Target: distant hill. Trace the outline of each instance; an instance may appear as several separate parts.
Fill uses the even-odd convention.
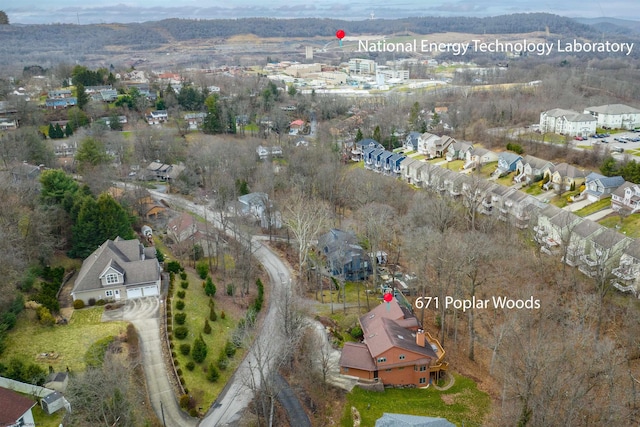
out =
[[[191,41],[195,44],[211,41],[211,50],[216,42],[237,35],[250,33],[262,38],[278,37],[283,38],[298,38],[333,37],[337,29],[344,29],[348,35],[383,34],[415,34],[424,35],[448,32],[479,34],[513,34],[546,31],[555,37],[597,39],[604,34],[629,40],[629,31],[619,25],[596,23],[595,27],[566,17],[544,13],[521,13],[485,18],[446,17],[418,17],[399,19],[382,19],[355,21],[307,18],[303,19],[280,19],[258,18],[211,20],[172,19],[142,23],[77,25],[69,24],[37,25],[0,25],[0,54],[3,66],[20,66],[38,64],[48,66],[60,62],[74,63],[95,60],[108,65],[113,58],[125,56],[129,58],[154,54],[158,49]],[[606,30],[601,29],[601,25],[608,25]]]
[[[575,21],[579,23],[595,27],[601,29],[609,29],[611,33],[622,34],[630,32],[636,34],[640,34],[640,21],[629,20],[607,17],[601,17],[599,18],[574,18]]]

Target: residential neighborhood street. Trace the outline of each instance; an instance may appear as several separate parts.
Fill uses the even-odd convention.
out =
[[[291,285],[291,276],[288,268],[276,254],[260,242],[260,237],[253,237],[251,241],[252,251],[269,275],[271,287],[271,297],[267,312],[260,330],[249,352],[225,387],[222,393],[198,425],[208,427],[217,427],[233,425],[239,421],[242,414],[253,398],[253,391],[260,385],[262,378],[270,374],[279,355],[287,345],[279,331],[279,321],[281,314],[276,303],[279,295]],[[188,211],[207,218],[215,226],[222,230],[222,225],[218,219],[219,213],[206,206],[198,205],[173,195],[150,191],[154,197],[165,200]],[[298,399],[287,399],[288,404],[282,401],[288,413],[304,413]],[[236,238],[241,237],[236,229],[225,229],[226,234]],[[308,419],[299,422],[298,426],[311,425]]]

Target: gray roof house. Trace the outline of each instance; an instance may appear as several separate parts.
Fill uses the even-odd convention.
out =
[[[607,197],[611,197],[611,194],[619,187],[624,184],[625,180],[620,176],[607,177],[596,173],[590,173],[586,178],[585,185],[585,189],[584,193],[590,201],[595,202]]]
[[[568,265],[575,267],[581,265],[581,256],[591,251],[591,239],[600,233],[606,230],[606,228],[595,222],[588,219],[584,219],[572,228],[566,249],[564,262]]]
[[[589,276],[594,277],[599,274],[605,274],[612,273],[613,269],[619,264],[623,250],[630,244],[632,240],[612,229],[606,229],[606,230],[590,238],[591,246],[581,257],[581,264],[578,270]]]
[[[405,150],[410,151],[418,151],[418,141],[421,134],[418,132],[412,131],[407,134],[403,146]]]
[[[358,243],[355,234],[337,229],[333,229],[318,238],[317,249],[326,257],[327,267],[331,274],[342,278],[345,280],[362,280],[367,278],[372,271],[372,266],[368,255]]]
[[[159,295],[161,290],[161,269],[156,256],[155,248],[151,247],[145,248],[137,239],[125,240],[118,237],[113,240],[108,240],[84,260],[71,294],[74,300],[82,300],[87,304],[90,299],[99,300],[110,300],[114,301]]]
[[[640,239],[634,239],[623,251],[618,266],[612,270],[613,277],[612,281],[614,287],[623,292],[632,292],[636,297],[640,291]]]
[[[520,155],[510,152],[501,152],[498,156],[498,165],[496,171],[494,172],[495,176],[499,176],[502,174],[512,172],[516,170],[516,166],[518,161],[522,158]]]
[[[454,141],[447,149],[446,155],[445,157],[447,161],[462,160],[466,159],[466,153],[472,150],[473,146],[471,143],[463,141]]]
[[[612,194],[611,208],[615,211],[619,211],[621,209],[627,209],[631,214],[640,211],[640,185],[629,182],[625,182],[615,190]]]
[[[525,155],[516,163],[516,175],[514,178],[515,182],[524,182],[528,184],[534,182],[537,178],[542,179],[546,171],[553,167],[553,163],[547,160],[538,158],[530,155]]]

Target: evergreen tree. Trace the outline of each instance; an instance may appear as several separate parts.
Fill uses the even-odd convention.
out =
[[[206,359],[208,349],[201,335],[199,335],[194,341],[192,351],[192,356],[195,362],[201,363]]]
[[[89,100],[89,96],[86,93],[84,85],[81,83],[77,83],[76,85],[77,99],[77,105],[79,109],[84,110],[84,107],[88,104]]]
[[[211,382],[216,382],[219,378],[220,375],[218,369],[212,364],[214,363],[210,363],[208,368],[207,379]]]
[[[76,154],[76,160],[79,164],[79,170],[81,171],[90,166],[96,166],[100,164],[106,163],[110,160],[110,156],[107,154],[106,149],[101,141],[90,137],[84,139],[80,144]]]
[[[376,140],[375,141],[380,143],[382,141],[381,130],[379,126],[377,125],[374,130],[373,134],[372,139]]]
[[[212,277],[207,277],[206,281],[205,290],[204,288],[206,296],[214,297],[217,289],[211,278]]]
[[[220,116],[220,107],[217,95],[213,94],[205,99],[205,104],[207,108],[207,115],[204,120],[203,127],[204,133],[211,134],[218,134],[223,132],[223,127]]]
[[[156,103],[156,109],[159,110],[166,110],[166,105],[164,99],[161,98],[160,97]]]
[[[62,138],[64,138],[64,132],[61,127],[59,123],[57,123],[55,127],[55,137],[59,139]]]
[[[50,122],[48,130],[48,134],[49,138],[54,139],[56,138],[55,133],[55,128],[53,124],[51,123]]]
[[[9,24],[9,20],[7,15],[6,12],[2,11],[0,11],[0,25],[7,25]]]
[[[360,128],[358,128],[357,131],[355,138],[355,142],[358,142],[364,139],[363,133],[362,132]]]
[[[68,137],[72,136],[73,134],[73,130],[70,124],[70,122],[67,122],[65,129],[65,136]]]
[[[76,182],[68,175],[60,169],[52,169],[41,172],[40,181],[42,187],[40,193],[40,197],[45,204],[62,204],[64,199],[69,196],[74,197],[79,188]]]

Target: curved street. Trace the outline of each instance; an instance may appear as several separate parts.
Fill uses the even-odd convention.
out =
[[[251,240],[251,248],[255,257],[263,266],[269,276],[271,287],[271,297],[263,323],[249,352],[199,425],[206,427],[222,427],[236,424],[253,398],[253,392],[261,383],[266,376],[273,374],[280,355],[286,344],[278,330],[280,314],[275,302],[284,291],[290,291],[291,275],[289,269],[271,249],[261,243],[259,237],[253,236]],[[206,206],[198,205],[180,197],[150,190],[151,195],[157,198],[166,200],[181,208],[203,217],[219,229],[223,229],[218,213]],[[289,397],[283,404],[289,415],[298,414],[296,427],[310,425],[310,421],[304,412],[298,399]],[[235,228],[230,227],[222,231],[237,240],[241,236]],[[299,420],[300,413],[305,415]]]

